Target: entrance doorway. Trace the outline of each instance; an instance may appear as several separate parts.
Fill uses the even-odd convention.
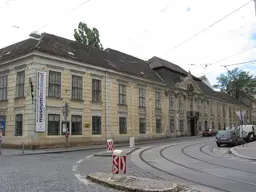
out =
[[[196,135],[196,131],[195,120],[193,117],[190,121],[190,130],[191,136],[195,136]]]

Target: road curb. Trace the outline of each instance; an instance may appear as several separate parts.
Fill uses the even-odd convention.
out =
[[[22,156],[33,155],[50,154],[68,153],[69,152],[87,151],[91,150],[106,149],[106,146],[104,146],[100,145],[102,146],[92,147],[84,148],[74,149],[70,148],[69,150],[65,150],[65,149],[53,151],[48,151],[36,152],[36,149],[35,152],[31,152],[22,154],[23,153],[11,154],[7,155],[1,154],[4,156]],[[138,142],[137,145],[144,145],[146,144],[167,142],[169,140],[170,142],[177,141],[188,138],[197,138],[201,136],[189,136],[187,137],[175,137],[166,139],[152,140]],[[124,144],[118,144],[114,146],[116,147],[123,147],[128,146],[129,143],[122,143]]]
[[[146,178],[130,176],[127,176],[126,179],[118,181],[110,179],[110,174],[102,173],[91,173],[86,176],[87,179],[93,182],[101,184],[109,187],[112,188],[129,192],[135,192],[133,191],[140,192],[160,192],[158,191],[165,192],[176,192],[181,191],[184,189],[183,188],[175,183],[173,183],[169,181],[163,181],[150,179]],[[163,187],[154,189],[154,190],[149,186],[137,185],[135,184],[135,180],[139,180],[140,182],[144,180],[148,180],[146,181],[150,183],[147,185],[152,185],[153,182],[160,182],[158,183],[165,182],[162,184],[166,186]]]
[[[236,156],[244,159],[252,160],[256,161],[256,158],[254,158],[242,155],[237,152],[234,147],[232,148],[230,148],[231,153]]]
[[[105,152],[107,153],[100,152],[98,153],[96,153],[92,156],[99,157],[112,157],[112,153],[109,153]],[[126,154],[129,155],[136,150],[140,149],[140,147],[137,147],[133,148],[134,149],[128,151]]]

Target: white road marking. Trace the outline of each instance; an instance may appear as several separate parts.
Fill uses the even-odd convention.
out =
[[[90,183],[87,179],[83,178],[82,177],[80,174],[74,174],[77,179],[85,185],[91,184]]]
[[[90,155],[85,158],[88,159],[94,156],[92,155]]]
[[[82,162],[83,162],[84,159],[81,159],[75,163],[80,164]]]
[[[72,170],[74,172],[78,171],[77,170],[77,165],[73,165]]]

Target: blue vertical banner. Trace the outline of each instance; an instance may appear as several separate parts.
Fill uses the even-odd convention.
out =
[[[0,116],[0,130],[2,130],[2,135],[5,136],[5,116]]]

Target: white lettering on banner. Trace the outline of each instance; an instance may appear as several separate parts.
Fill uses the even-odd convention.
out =
[[[46,102],[46,72],[39,71],[38,73],[37,71],[37,82],[36,86],[37,90],[36,109],[36,132],[45,132],[45,120]]]

